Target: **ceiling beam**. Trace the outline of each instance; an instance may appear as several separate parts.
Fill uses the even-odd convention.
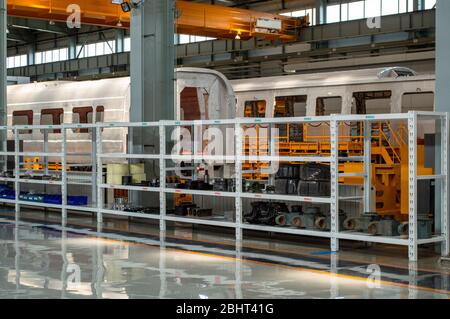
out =
[[[8,17],[8,28],[14,28],[30,30],[41,32],[56,34],[61,35],[69,35],[69,29],[65,27],[58,23],[53,24],[49,22],[42,20],[35,20],[13,17]]]

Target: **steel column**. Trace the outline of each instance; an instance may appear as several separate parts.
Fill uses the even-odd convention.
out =
[[[339,143],[339,134],[338,123],[336,120],[332,120],[330,124],[331,146],[331,153],[330,151],[331,163],[330,169],[331,177],[331,188],[331,202],[330,206],[331,222],[331,249],[334,253],[339,250],[339,240],[337,236],[339,232],[339,184],[338,180],[339,168],[339,151],[338,147]]]
[[[102,131],[100,127],[96,127],[96,144],[97,156],[96,160],[97,170],[97,231],[100,232],[102,231],[103,217],[102,213],[103,205],[103,189],[100,187],[103,183],[103,166],[101,154],[102,154]]]
[[[417,165],[416,161],[417,153],[417,113],[413,112],[410,112],[408,122],[408,140],[409,150],[408,154],[409,170],[409,233],[408,245],[409,249],[409,261],[417,261],[418,257],[418,244],[417,221],[417,204],[418,200],[417,195]]]
[[[316,24],[325,24],[327,19],[326,11],[327,9],[327,5],[328,1],[326,0],[316,0],[316,7],[315,5],[316,11]]]
[[[440,197],[441,205],[440,210],[441,216],[441,232],[445,239],[442,245],[441,250],[441,254],[444,256],[448,256],[450,252],[449,219],[450,219],[448,198],[448,156],[448,145],[449,125],[448,121],[450,116],[446,115],[441,121],[441,173],[444,177],[440,186]]]
[[[62,141],[61,147],[62,159],[62,182],[61,186],[62,202],[62,227],[66,227],[67,223],[67,198],[68,194],[67,163],[67,129],[63,128],[61,131],[62,135],[61,137]],[[47,137],[48,139],[48,130],[45,130]]]
[[[243,191],[242,178],[242,167],[243,145],[243,130],[239,121],[235,125],[235,192],[236,190],[235,199],[235,208],[236,214],[235,218],[236,230],[236,243],[237,245],[241,243],[243,239],[243,231],[242,229],[243,217],[242,200],[241,195]]]
[[[125,30],[123,29],[116,29],[115,32],[115,45],[116,53],[120,53],[124,52],[124,44]]]
[[[435,112],[450,112],[450,106],[448,101],[450,101],[450,93],[448,89],[448,83],[450,83],[450,62],[448,58],[450,54],[450,43],[448,40],[448,31],[450,27],[450,1],[446,0],[437,0],[436,5],[436,87]],[[442,174],[446,174],[445,182],[441,185],[436,185],[446,189],[439,192],[439,187],[436,187],[436,199],[441,201],[443,205],[441,210],[441,214],[446,214],[448,219],[449,206],[448,199],[450,195],[449,190],[447,186],[450,181],[448,174],[444,173],[449,171],[449,161],[446,159],[440,163]],[[443,249],[442,253],[449,254],[449,238],[448,225],[443,224],[439,226],[443,235],[446,231],[446,239],[447,247]],[[449,142],[446,132],[441,131],[440,150],[448,150]],[[440,127],[441,130],[445,129],[448,130],[448,116],[445,125]],[[435,154],[437,159],[441,158],[443,152]],[[439,133],[436,137],[436,142],[439,143]],[[447,137],[446,141],[441,137]]]
[[[6,125],[7,119],[6,115],[7,99],[7,65],[6,61],[7,55],[7,9],[7,5],[6,7],[7,0],[0,0],[0,56],[0,125]]]
[[[365,173],[364,180],[364,213],[372,212],[373,205],[372,196],[372,184],[371,161],[371,156],[372,156],[371,152],[372,148],[371,139],[371,131],[372,123],[366,122],[361,124],[364,126],[364,175]]]
[[[166,150],[166,127],[160,124],[159,129],[160,141],[159,162],[160,174],[159,172],[160,188],[159,196],[160,206],[160,230],[161,234],[165,234],[166,230],[166,216],[167,208],[166,201],[167,203],[166,197],[166,193],[163,191],[166,187],[166,162],[165,158]]]

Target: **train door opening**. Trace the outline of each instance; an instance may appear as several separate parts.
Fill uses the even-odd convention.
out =
[[[208,99],[209,95],[205,89],[194,87],[185,87],[180,94],[180,119],[188,121],[191,120],[209,120],[208,111]]]

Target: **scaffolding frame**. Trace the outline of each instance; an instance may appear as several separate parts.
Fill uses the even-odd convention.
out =
[[[161,233],[165,233],[168,222],[176,222],[232,228],[235,229],[236,242],[242,242],[244,230],[248,230],[329,238],[331,251],[335,252],[339,251],[339,240],[347,240],[407,246],[409,260],[413,262],[418,260],[418,246],[437,242],[442,245],[442,255],[449,254],[448,166],[449,120],[447,113],[425,112],[410,112],[406,114],[356,115],[336,115],[319,117],[236,119],[200,121],[168,121],[137,123],[109,123],[85,124],[0,126],[0,131],[7,140],[8,130],[14,134],[14,152],[7,152],[5,139],[3,143],[4,151],[0,153],[6,166],[8,156],[14,156],[14,178],[0,177],[0,182],[14,182],[16,199],[12,200],[0,198],[0,203],[15,205],[15,218],[17,222],[20,218],[21,206],[61,209],[62,225],[67,226],[67,211],[82,211],[96,213],[98,232],[102,231],[103,219],[104,215],[144,218],[158,220]],[[339,197],[339,178],[343,176],[339,171],[339,164],[343,159],[339,157],[339,122],[356,122],[371,123],[379,121],[395,121],[402,120],[408,122],[409,168],[409,238],[378,236],[339,230],[339,206],[341,202],[361,200],[366,211],[370,211],[371,201],[370,191],[371,187],[370,169],[371,163],[371,139],[370,130],[364,129],[364,156],[360,158],[346,159],[364,162],[364,172],[356,175],[364,178],[364,196],[357,198]],[[242,177],[242,162],[250,160],[273,162],[318,162],[330,164],[331,190],[331,197],[313,197],[243,192]],[[286,123],[328,123],[330,127],[331,152],[329,157],[308,156],[253,156],[245,155],[243,149],[242,126],[265,124],[272,125]],[[274,200],[307,203],[329,204],[331,216],[330,231],[250,224],[243,221],[243,199]],[[235,173],[235,192],[230,192],[167,188],[166,181],[168,169],[165,161],[173,159],[192,161],[224,161],[234,163]],[[183,126],[198,127],[223,125],[234,126],[235,155],[204,155],[195,151],[190,155],[167,155],[167,138],[166,129],[170,127],[179,128]],[[67,201],[69,178],[67,171],[67,129],[89,128],[92,133],[92,207],[68,205]],[[234,198],[236,216],[234,221],[185,217],[167,214],[167,194],[182,194]],[[103,182],[103,166],[105,158],[156,160],[159,165],[159,187],[112,185]],[[148,127],[159,129],[159,154],[103,153],[102,143],[102,130],[110,128],[143,128]],[[417,180],[438,180],[442,183],[439,189],[441,204],[438,214],[441,222],[441,234],[425,239],[419,239],[417,232]],[[439,120],[441,140],[441,173],[430,176],[417,176],[417,138],[418,122],[425,119]],[[159,193],[159,215],[136,213],[114,210],[103,207],[104,193],[108,189],[120,189],[132,191]],[[20,156],[61,157],[62,172],[61,181],[33,180],[25,180],[20,178]],[[48,134],[44,134],[44,153],[28,153],[20,152],[20,130],[61,130],[61,153],[48,153]],[[21,183],[33,183],[61,186],[62,205],[55,205],[24,201],[19,200]]]

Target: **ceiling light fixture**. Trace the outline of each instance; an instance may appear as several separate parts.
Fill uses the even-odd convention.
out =
[[[131,11],[131,7],[130,3],[125,1],[126,2],[122,2],[121,5],[122,11],[126,13]]]

